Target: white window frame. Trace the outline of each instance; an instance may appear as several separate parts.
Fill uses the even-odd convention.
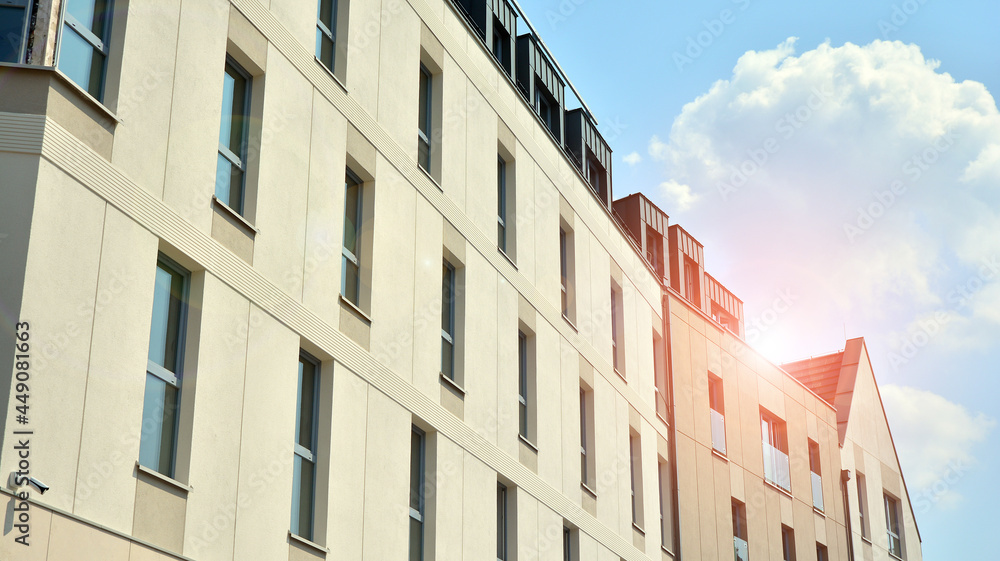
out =
[[[90,44],[92,49],[99,52],[103,55],[99,87],[94,97],[99,101],[103,102],[107,73],[108,59],[110,54],[108,46],[113,23],[114,5],[114,0],[106,0],[105,11],[103,15],[99,16],[96,9],[98,0],[91,0],[95,7],[95,18],[104,17],[106,22],[103,31],[103,37],[99,37],[73,16],[68,9],[68,5],[71,0],[63,0],[61,8],[61,16],[62,24],[60,28],[64,34],[68,29],[75,33],[85,41]],[[56,64],[58,68],[62,48],[65,43],[60,36]],[[91,94],[91,84],[77,84]],[[23,41],[27,44],[27,36]]]
[[[20,43],[18,46],[17,59],[9,62],[17,64],[21,64],[26,62],[25,60],[31,16],[32,0],[0,0],[0,8],[21,8],[23,17],[21,28],[21,34]]]

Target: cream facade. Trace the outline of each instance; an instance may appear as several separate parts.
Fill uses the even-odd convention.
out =
[[[839,409],[742,343],[742,303],[704,271],[703,247],[644,198],[612,200],[610,151],[586,106],[566,111],[568,80],[515,6],[501,1],[241,0],[200,2],[40,0],[23,4],[19,49],[0,66],[0,297],[4,323],[0,358],[16,366],[2,378],[0,472],[9,504],[0,558],[24,560],[465,559],[553,560],[727,559],[744,544],[751,559],[782,558],[782,524],[793,531],[797,559],[813,559],[819,543],[833,559],[848,559],[849,524],[839,480],[841,469],[864,469],[872,502],[885,487],[910,513],[898,464],[887,463],[892,440],[865,441],[866,416],[847,442],[838,433]],[[817,445],[824,509],[815,509],[809,443]],[[904,515],[905,560],[921,556],[912,515]],[[774,422],[775,445],[762,449],[761,418]],[[716,442],[721,414],[724,451]],[[740,504],[745,525],[732,524]]]

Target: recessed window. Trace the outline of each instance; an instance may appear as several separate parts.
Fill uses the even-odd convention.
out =
[[[813,507],[821,511],[824,511],[824,504],[822,482],[822,475],[820,459],[820,449],[817,443],[809,439],[808,444],[810,466],[813,502]]]
[[[442,272],[442,320],[441,333],[442,341],[441,364],[442,374],[451,380],[456,381],[455,355],[456,339],[456,269],[448,260],[444,260]]]
[[[65,6],[62,32],[58,57],[58,68],[77,84],[98,100],[103,100],[105,75],[109,51],[108,44],[112,20],[113,0],[67,0]]]
[[[782,561],[795,561],[795,556],[794,533],[792,529],[783,525],[781,527],[782,549]]]
[[[885,493],[884,498],[884,504],[886,520],[887,538],[887,544],[889,553],[897,558],[902,559],[903,554],[902,537],[899,519],[900,515],[899,510],[899,501]]]
[[[733,539],[734,541],[735,561],[749,561],[749,556],[746,510],[745,504],[733,498],[732,504]]]
[[[337,0],[319,0],[318,4],[316,40],[316,57],[333,73],[335,64],[336,27],[337,7]]]
[[[161,255],[158,260],[156,268],[142,419],[142,428],[140,440],[139,463],[168,477],[174,477],[184,351],[184,344],[189,288],[189,274],[172,261]]]
[[[342,255],[342,277],[341,294],[349,301],[357,306],[361,306],[361,265],[360,261],[363,211],[363,183],[355,174],[348,169],[346,173],[345,192],[344,237]]]
[[[508,490],[506,486],[498,482],[497,485],[497,561],[507,561],[511,558],[508,551],[509,545],[508,530],[509,532],[508,499]]]
[[[580,422],[581,444],[581,480],[582,484],[592,490],[596,484],[596,459],[594,453],[594,443],[593,392],[582,386],[580,390]]]
[[[859,525],[862,537],[869,540],[870,534],[869,529],[867,492],[865,476],[861,473],[857,473],[857,478],[856,483],[857,487],[858,499]]]
[[[673,535],[673,500],[672,477],[668,461],[660,457],[658,463],[658,481],[661,547],[669,551],[673,551],[674,542]]]
[[[818,543],[816,545],[817,561],[829,561],[828,550],[826,546]]]
[[[506,179],[507,164],[503,157],[498,155],[497,162],[497,206],[498,236],[498,246],[501,251],[507,252],[507,196],[507,177]]]
[[[607,204],[607,171],[597,158],[588,150],[588,154],[585,171],[585,178],[592,189],[598,196],[599,199]]]
[[[708,386],[712,439],[713,449],[724,455],[726,454],[726,439],[725,418],[724,395],[722,379],[714,376],[709,372],[708,381]]]
[[[312,541],[314,532],[317,449],[319,386],[320,388],[319,364],[305,353],[301,352],[298,363],[298,373],[293,468],[292,512],[290,532]]]
[[[425,500],[424,482],[425,474],[425,432],[413,425],[411,429],[409,510],[410,525],[409,530],[409,561],[423,561],[424,544]]]
[[[697,307],[701,307],[699,268],[695,262],[689,258],[684,256],[684,263],[685,297],[693,304]]]
[[[762,410],[761,419],[764,465],[764,476],[766,481],[790,493],[790,479],[787,436],[785,423],[776,417]]]
[[[431,73],[425,65],[421,63],[419,78],[418,138],[418,163],[426,172],[431,173],[432,161],[432,148],[431,141],[433,133],[433,120],[434,116],[432,111],[433,89],[433,81]]]
[[[574,238],[573,231],[564,224],[560,227],[559,235],[561,294],[561,303],[562,315],[571,322],[575,319],[575,268]]]
[[[563,527],[563,561],[576,561],[579,559],[578,552],[574,547],[573,530],[565,526]]]
[[[615,281],[612,279],[610,294],[611,316],[612,362],[615,371],[622,375],[625,373],[625,351],[623,327],[624,323],[624,311],[622,291]]]
[[[630,431],[629,441],[630,453],[630,470],[632,521],[633,525],[639,528],[643,528],[644,524],[643,486],[642,471],[641,448],[641,440],[638,433]]]
[[[250,75],[231,58],[227,57],[224,77],[222,111],[220,130],[215,195],[218,200],[239,214],[244,214],[245,179],[247,170],[248,134],[251,82]]]
[[[665,345],[663,339],[655,329],[652,332],[653,358],[655,391],[656,411],[662,420],[668,421],[668,407],[669,403],[667,377],[665,354]]]
[[[30,0],[0,0],[0,62],[13,63],[25,63],[26,38],[29,30]]]
[[[535,339],[533,335],[523,330],[518,330],[518,383],[519,435],[531,442],[535,436],[535,421],[537,406],[536,402],[534,357],[535,351],[534,347]]]

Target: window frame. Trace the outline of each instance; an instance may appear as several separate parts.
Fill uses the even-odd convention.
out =
[[[456,332],[457,270],[445,257],[443,261],[442,296],[442,325],[441,329],[442,349],[441,373],[450,380],[457,383],[455,360],[457,339]],[[445,352],[448,353],[450,367],[446,373],[445,369]],[[447,330],[444,324],[446,314],[448,318]],[[445,342],[450,346],[446,349]]]
[[[883,493],[886,524],[887,542],[887,550],[890,555],[898,559],[903,559],[903,532],[900,521],[900,501],[886,493]]]
[[[508,489],[504,484],[498,481],[497,484],[497,561],[507,561],[509,552],[508,549],[508,512],[507,495]]]
[[[433,125],[434,120],[433,113],[433,74],[422,61],[419,66],[421,80],[426,82],[423,86],[418,86],[418,108],[420,104],[419,99],[421,95],[425,97],[424,102],[425,117],[424,122],[420,122],[418,110],[418,143],[417,162],[419,167],[429,174],[431,174],[433,159],[432,149]],[[421,143],[425,144],[426,158],[420,159]]]
[[[795,561],[795,553],[794,530],[787,526],[781,524],[782,551],[783,561]]]
[[[321,362],[300,348],[298,364],[309,363],[313,368],[311,423],[311,448],[306,448],[299,443],[297,436],[293,443],[293,460],[298,457],[303,462],[309,462],[312,466],[311,474],[312,480],[309,487],[312,491],[308,525],[306,533],[302,532],[301,522],[298,518],[300,504],[296,505],[296,496],[301,502],[301,474],[296,475],[293,461],[293,486],[290,532],[305,539],[313,540],[315,533],[316,503],[316,490],[318,458],[318,443],[321,376]],[[297,390],[296,415],[296,432],[301,425],[303,386],[299,378]],[[294,488],[296,480],[300,485],[299,489]]]
[[[185,351],[191,290],[191,273],[164,254],[157,254],[156,270],[161,269],[170,274],[172,279],[169,298],[173,298],[173,286],[174,274],[180,281],[181,285],[179,303],[176,322],[174,361],[177,372],[173,372],[149,359],[147,350],[147,375],[144,392],[149,390],[149,376],[165,384],[165,388],[172,387],[176,393],[172,424],[169,430],[172,434],[170,448],[166,453],[168,459],[165,474],[163,468],[163,451],[159,450],[156,466],[146,465],[143,460],[143,442],[146,435],[144,429],[140,434],[139,464],[173,479],[176,473],[176,466],[182,393],[183,368],[185,356]],[[142,417],[144,425],[147,418],[145,395],[144,398]],[[158,440],[162,445],[164,431],[164,427],[161,422]],[[153,319],[151,315],[150,328],[150,337],[152,337]],[[156,292],[154,283],[154,305]],[[153,345],[150,339],[149,346]]]
[[[562,314],[565,318],[569,319],[569,295],[568,293],[569,287],[568,239],[569,235],[564,227],[560,226],[560,257]]]
[[[33,0],[2,0],[2,4],[0,8],[22,8],[21,33],[15,60],[6,62],[16,64],[24,64],[25,60],[28,40],[28,36],[30,31],[31,9]]]
[[[856,481],[858,500],[859,521],[860,525],[862,539],[866,540],[870,540],[870,531],[868,527],[869,520],[866,514],[868,510],[867,491],[866,479],[863,473],[858,472],[856,475]]]
[[[224,201],[219,195],[218,163],[216,173],[215,196],[221,202],[241,216],[245,216],[246,208],[246,184],[248,168],[249,150],[249,129],[251,110],[253,79],[252,75],[227,53],[224,74],[228,77],[230,68],[244,80],[243,112],[239,117],[241,121],[241,131],[240,154],[234,154],[229,147],[222,144],[221,139],[218,145],[218,153],[226,159],[230,164],[240,170],[240,189],[238,205],[234,203],[233,199],[231,175],[227,186],[228,192]],[[228,110],[230,116],[230,123],[235,115],[234,107],[223,107],[220,117],[220,135],[224,120],[221,116]],[[236,102],[235,95],[233,101],[234,106]]]
[[[424,491],[425,485],[426,453],[426,433],[415,425],[411,425],[411,449],[410,468],[411,478],[410,485],[411,503],[413,498],[414,486],[416,489],[417,509],[414,509],[412,504],[409,505],[409,518],[419,524],[419,549],[417,559],[409,559],[409,561],[422,561],[424,557],[424,544],[426,517],[426,499]],[[416,459],[412,457],[413,441],[415,437],[418,441],[418,455]],[[413,535],[412,537],[413,527],[411,522],[410,531],[410,546],[412,547]],[[412,481],[412,475],[415,470],[419,476],[416,482]],[[414,471],[414,461],[419,462]],[[409,552],[412,556],[413,552],[411,548]]]
[[[93,91],[93,84],[80,84],[71,79],[76,84],[97,100],[103,104],[110,51],[109,46],[113,22],[114,6],[115,0],[93,0],[95,21],[98,17],[103,18],[105,22],[101,38],[96,35],[74,16],[69,12],[68,5],[73,0],[64,0],[60,8],[60,21],[58,41],[58,48],[55,65],[65,76],[70,75],[59,67],[62,56],[62,50],[65,43],[62,36],[67,30],[71,30],[92,48],[88,55],[92,58],[95,50],[102,55],[101,67],[98,87],[96,92]],[[97,6],[98,2],[104,2],[104,11],[98,16]],[[91,79],[93,76],[93,69],[91,69]],[[22,41],[27,42],[25,37]]]
[[[507,235],[508,231],[507,224],[507,195],[506,174],[507,162],[503,159],[502,155],[498,154],[497,177],[498,208],[497,212],[498,228],[498,248],[505,253],[507,252]]]
[[[350,169],[346,167],[345,179],[344,236],[342,246],[342,270],[341,295],[356,306],[361,307],[361,279],[362,279],[360,254],[362,247],[362,229],[364,213],[364,181]],[[352,185],[357,188],[357,205],[354,218],[354,238],[355,252],[350,251],[347,246],[348,228],[348,214],[350,210],[347,206],[348,192]],[[354,282],[354,292],[357,298],[356,302],[349,297],[347,289],[347,262],[352,263],[358,271]]]
[[[336,41],[338,0],[318,0],[317,9],[317,32],[316,57],[331,73],[335,72],[336,60]],[[323,59],[321,46],[323,37],[329,40],[331,44],[330,53],[330,59],[329,63]],[[322,19],[322,9],[324,5],[329,5],[330,11],[330,22],[324,22]]]
[[[518,378],[519,388],[519,393],[518,397],[519,405],[519,435],[526,439],[530,439],[529,405],[528,370],[528,336],[523,330],[518,329],[518,360],[519,374]]]
[[[580,413],[581,435],[581,483],[587,487],[589,484],[589,453],[587,425],[589,412],[587,402],[587,390],[581,386],[580,391]]]

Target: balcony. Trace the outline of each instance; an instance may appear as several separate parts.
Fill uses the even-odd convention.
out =
[[[822,480],[821,475],[811,471],[813,505],[816,510],[824,511],[824,506],[822,484]]]
[[[789,459],[787,455],[780,450],[772,446],[768,442],[763,442],[764,474],[765,480],[790,493],[790,482]]]
[[[713,409],[710,409],[712,440],[713,449],[718,452],[724,455],[726,454],[726,444],[725,419],[723,414]]]
[[[734,536],[735,561],[749,561],[748,545],[747,541],[740,538]]]

